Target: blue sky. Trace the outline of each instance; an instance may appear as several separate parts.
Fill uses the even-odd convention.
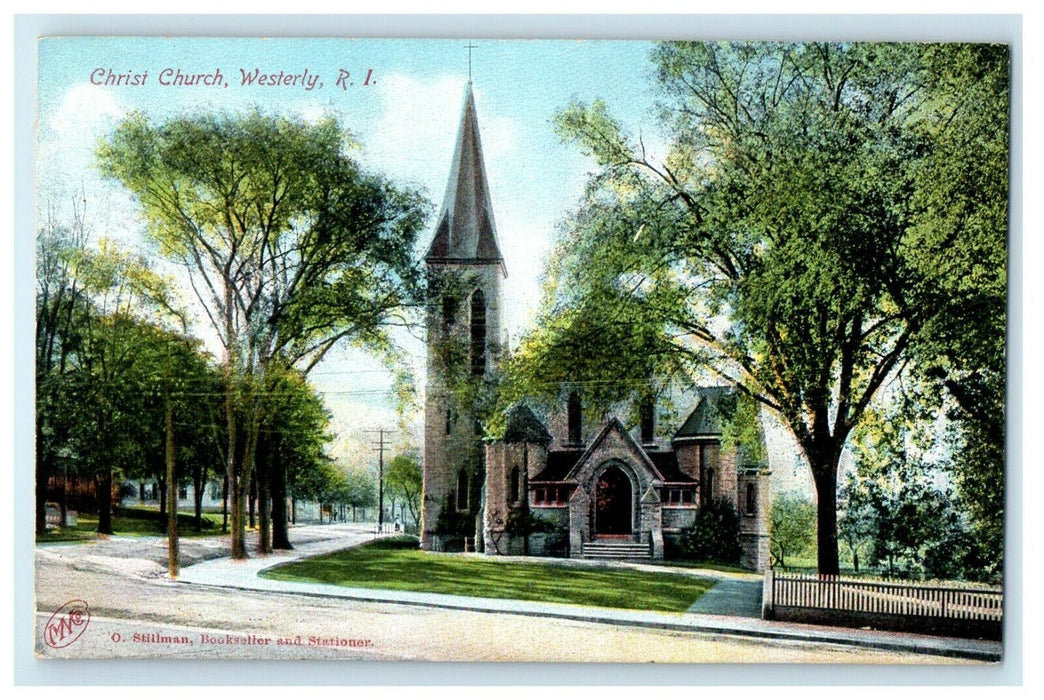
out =
[[[67,213],[69,203],[83,191],[87,204],[87,222],[94,236],[115,238],[130,247],[145,247],[144,229],[132,200],[119,186],[99,178],[93,164],[94,145],[128,112],[139,110],[158,120],[187,111],[264,109],[312,118],[332,111],[360,144],[356,157],[368,167],[423,190],[437,208],[445,189],[468,69],[468,53],[463,40],[396,40],[165,38],[45,38],[39,44],[38,163],[38,211],[49,205]],[[553,116],[573,100],[605,99],[615,115],[644,140],[654,155],[663,153],[663,142],[653,120],[655,96],[647,41],[478,41],[472,55],[473,83],[499,238],[510,276],[505,287],[504,322],[511,340],[516,340],[531,319],[537,303],[539,274],[557,223],[578,203],[590,164],[573,146],[560,143],[550,126]],[[334,414],[334,428],[339,436],[335,451],[347,456],[362,450],[368,439],[360,430],[396,423],[387,390],[390,379],[377,362],[353,351],[334,352],[312,375]],[[242,86],[241,70],[317,74],[323,88]],[[228,86],[164,87],[158,81],[164,68],[209,75],[219,68]],[[117,74],[147,75],[142,86],[92,84],[91,75],[96,69]],[[407,336],[403,340],[423,383],[423,345]],[[343,91],[334,84],[341,68],[350,72],[355,85]],[[418,444],[418,415],[402,442]],[[200,313],[195,333],[205,338],[210,334]],[[360,85],[371,68],[371,86]]]

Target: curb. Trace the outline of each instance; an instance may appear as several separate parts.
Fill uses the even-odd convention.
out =
[[[1001,662],[1003,652],[920,643],[916,639],[909,642],[894,640],[841,637],[817,630],[801,631],[720,627],[697,622],[687,623],[652,620],[540,609],[500,609],[462,602],[409,598],[399,600],[374,594],[339,591],[324,592],[282,591],[238,585],[223,585],[177,581],[178,584],[211,588],[283,595],[320,597],[363,602],[413,606],[494,614],[509,614],[527,617],[540,617],[592,623],[748,638],[839,645],[887,651],[912,653],[989,662]]]

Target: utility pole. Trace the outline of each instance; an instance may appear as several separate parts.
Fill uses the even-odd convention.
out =
[[[166,425],[165,460],[167,485],[168,537],[168,571],[171,579],[177,579],[179,572],[179,549],[177,511],[178,488],[175,473],[174,437],[173,432],[173,406],[168,392],[166,403]]]
[[[177,517],[178,493],[178,485],[176,480],[175,461],[175,447],[173,421],[173,403],[171,385],[171,379],[169,375],[171,362],[170,344],[168,340],[167,349],[167,363],[164,369],[165,378],[165,472],[167,488],[166,498],[167,516],[168,562],[168,572],[171,579],[176,579],[179,574],[179,538]]]
[[[383,521],[384,517],[383,508],[383,457],[385,445],[385,435],[396,431],[381,428],[373,430],[367,430],[363,432],[378,433],[378,441],[373,444],[378,454],[378,532],[383,533]]]

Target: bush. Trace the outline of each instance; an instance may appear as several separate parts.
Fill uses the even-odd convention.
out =
[[[692,526],[682,531],[679,545],[684,557],[699,561],[713,561],[728,564],[738,563],[740,556],[740,545],[739,541],[740,521],[735,509],[729,501],[720,499],[705,506],[701,507]]]

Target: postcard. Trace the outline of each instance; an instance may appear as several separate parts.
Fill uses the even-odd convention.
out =
[[[997,664],[1004,656],[1006,357],[1011,57],[1008,45],[985,43],[117,37],[59,36],[39,39],[35,211],[35,655],[45,659],[291,659],[570,662]]]

